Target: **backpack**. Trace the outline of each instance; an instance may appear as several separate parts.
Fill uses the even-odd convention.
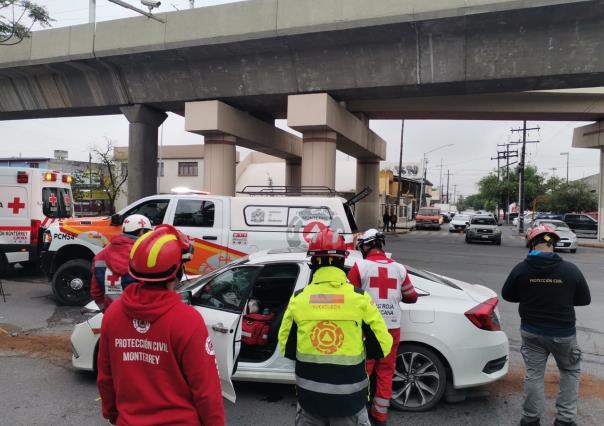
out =
[[[254,313],[256,314],[247,314],[243,316],[242,331],[242,343],[251,346],[266,346],[268,343],[268,336],[270,325],[274,318],[274,313],[264,314]]]

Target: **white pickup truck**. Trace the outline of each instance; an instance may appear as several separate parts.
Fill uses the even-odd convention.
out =
[[[328,226],[344,235],[347,242],[351,244],[356,227],[353,214],[344,199],[334,196],[240,196],[236,197],[190,194],[160,194],[138,200],[111,217],[65,219],[50,226],[43,235],[42,269],[46,272],[51,282],[54,295],[61,304],[82,305],[90,300],[89,291],[91,260],[113,237],[121,232],[121,223],[125,217],[135,213],[146,215],[154,225],[165,223],[174,225],[193,240],[194,254],[192,261],[187,263],[187,272],[191,274],[204,275],[238,258],[257,251],[272,248],[293,248],[306,247],[313,234]]]

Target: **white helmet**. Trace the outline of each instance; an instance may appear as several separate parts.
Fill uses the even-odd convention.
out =
[[[122,231],[125,233],[133,234],[137,233],[140,229],[151,230],[153,228],[150,221],[146,216],[139,214],[134,214],[125,218],[122,225]]]
[[[384,247],[385,243],[385,237],[383,233],[375,229],[371,228],[363,233],[357,240],[356,247],[365,257],[367,254],[364,249],[364,245]]]

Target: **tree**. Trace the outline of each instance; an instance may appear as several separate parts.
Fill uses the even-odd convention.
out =
[[[34,24],[38,23],[43,27],[50,27],[52,21],[46,8],[28,0],[0,0],[0,45],[12,45],[20,43],[24,39],[30,37],[32,28]]]
[[[574,181],[567,183],[562,183],[556,190],[549,194],[548,205],[548,210],[561,213],[577,211],[593,211],[597,210],[598,202],[596,194],[589,188],[587,184],[581,181]]]
[[[95,146],[90,150],[96,162],[100,164],[98,171],[98,179],[101,190],[105,192],[109,201],[109,207],[111,214],[115,213],[115,201],[124,190],[123,187],[127,180],[127,170],[122,176],[120,172],[121,163],[115,159],[113,154],[115,146],[115,142],[110,139],[106,139],[104,147],[99,148]]]

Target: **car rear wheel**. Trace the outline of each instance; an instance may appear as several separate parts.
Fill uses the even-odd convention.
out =
[[[447,372],[438,355],[432,350],[424,346],[413,344],[401,344],[399,348],[393,380],[393,391],[391,403],[394,408],[405,411],[425,411],[434,407],[441,399],[445,391],[447,383]]]
[[[83,306],[91,300],[90,295],[90,272],[91,264],[88,260],[82,259],[74,259],[65,263],[58,268],[53,277],[52,286],[53,293],[58,302],[64,305],[75,306]]]

